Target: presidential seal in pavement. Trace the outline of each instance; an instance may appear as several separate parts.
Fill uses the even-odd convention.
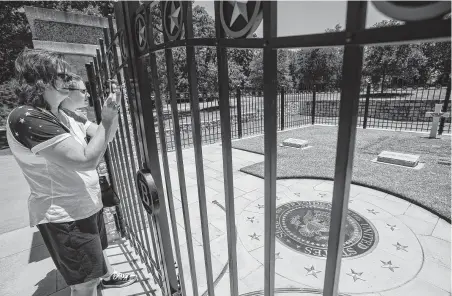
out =
[[[328,242],[330,223],[331,203],[316,201],[297,201],[283,204],[277,208],[276,215],[277,219],[276,226],[276,237],[281,243],[294,250],[311,256],[320,257],[327,257]],[[362,256],[371,251],[378,242],[378,237],[376,234],[376,230],[372,223],[362,216],[350,209],[345,224],[345,236],[342,257],[345,258]]]

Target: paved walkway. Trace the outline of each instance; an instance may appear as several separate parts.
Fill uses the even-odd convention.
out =
[[[346,224],[346,247],[343,254],[339,291],[347,295],[385,296],[408,295],[412,296],[439,295],[451,295],[451,225],[425,210],[391,195],[364,187],[352,185],[350,196],[350,211]],[[279,292],[291,295],[319,295],[323,286],[326,260],[329,219],[333,185],[333,181],[299,179],[277,180],[276,288]],[[239,287],[239,293],[249,295],[263,295],[264,269],[263,263],[264,235],[264,180],[239,172],[240,168],[263,160],[263,156],[233,149],[235,211],[238,240],[237,248]],[[216,295],[229,295],[229,277],[227,265],[227,248],[224,188],[221,145],[215,144],[203,148],[209,230],[214,279],[217,280]],[[199,209],[195,176],[196,169],[193,150],[184,150],[184,160],[192,235],[194,243],[197,279],[200,294],[206,290],[206,283]],[[171,176],[183,262],[183,267],[188,294],[192,295],[184,226],[183,212],[181,206],[175,153],[169,154]]]
[[[384,193],[353,185],[350,193],[351,203],[346,225],[346,246],[343,257],[339,290],[350,295],[357,294],[365,296],[432,295],[438,296],[451,295],[451,245],[451,225],[417,206]],[[333,183],[329,181],[292,179],[277,181],[277,194],[276,287],[279,292],[289,295],[321,295],[325,269],[328,217]],[[236,211],[239,293],[247,295],[263,295],[263,239],[264,231],[263,206],[264,180],[238,171],[243,167],[263,160],[263,156],[233,149],[235,213]],[[5,275],[0,285],[0,295],[41,296],[71,295],[69,290],[55,269],[36,228],[23,227],[0,235],[0,274]],[[216,295],[229,296],[229,282],[224,194],[222,153],[220,144],[203,146],[204,166],[211,252]],[[206,289],[206,282],[196,178],[196,168],[193,149],[183,151],[192,235],[194,244],[197,279],[200,296]],[[149,277],[135,253],[127,243],[112,244],[108,250],[110,260],[119,271],[134,272],[141,278],[138,283],[123,289],[110,289],[102,291],[102,295],[154,295],[153,291],[157,286]],[[188,296],[192,295],[186,240],[175,153],[168,154],[170,165],[171,180],[175,201],[178,233]]]

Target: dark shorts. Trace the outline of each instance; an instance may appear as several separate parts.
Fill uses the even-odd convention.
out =
[[[86,282],[103,276],[108,272],[102,251],[108,247],[108,243],[103,216],[103,209],[99,212],[87,218],[75,221],[62,223],[47,223],[37,225],[49,252],[57,268],[60,272],[68,285],[74,285]]]

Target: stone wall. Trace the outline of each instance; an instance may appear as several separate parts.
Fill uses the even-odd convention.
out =
[[[432,120],[425,116],[426,112],[433,111],[435,106],[436,101],[406,100],[369,100],[368,116],[377,119],[381,119],[403,121],[416,121],[427,122]],[[339,117],[339,100],[320,100],[316,102],[315,109],[315,117]],[[311,115],[312,101],[300,103],[299,115]],[[365,100],[361,98],[359,105],[358,116],[364,116],[365,108]],[[450,105],[448,110],[450,113]],[[446,120],[449,122],[450,118]]]
[[[38,48],[50,50],[58,52],[64,55],[65,59],[73,66],[73,71],[80,75],[87,81],[87,77],[85,68],[85,64],[91,62],[93,57],[96,56],[96,47],[98,49],[99,39],[103,37],[103,28],[108,28],[108,19],[95,16],[90,16],[77,13],[71,13],[41,8],[25,6],[24,8],[32,33],[33,44],[34,48]]]

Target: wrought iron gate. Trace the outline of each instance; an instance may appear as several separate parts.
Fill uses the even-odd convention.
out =
[[[407,15],[400,12],[406,5],[387,2],[380,9],[390,16],[409,21],[402,26],[365,29],[367,1],[348,1],[345,31],[289,37],[277,37],[277,1],[250,1],[246,4],[248,13],[245,21],[231,21],[234,7],[226,2],[215,2],[215,38],[193,38],[192,3],[187,1],[163,1],[158,2],[116,2],[115,7],[115,25],[111,17],[95,59],[87,68],[92,93],[99,120],[103,96],[108,92],[108,83],[113,80],[125,89],[125,97],[121,102],[122,111],[119,120],[120,128],[115,140],[110,145],[106,157],[114,188],[122,196],[121,212],[124,217],[124,233],[165,295],[201,295],[198,290],[190,225],[178,111],[173,66],[173,47],[185,47],[188,76],[197,181],[208,295],[215,295],[208,226],[198,90],[194,55],[196,46],[211,46],[217,49],[219,95],[228,252],[231,295],[238,295],[236,233],[229,102],[227,48],[263,48],[264,81],[265,185],[265,266],[264,291],[266,296],[274,295],[275,269],[276,177],[277,93],[277,48],[344,46],[342,89],[340,105],[335,177],[327,260],[323,295],[337,295],[344,236],[345,214],[348,210],[348,201],[353,162],[363,54],[363,45],[451,38],[450,21],[437,17],[444,15],[448,8],[440,7],[436,14],[427,16],[425,21],[420,11]],[[163,119],[162,105],[156,61],[156,51],[165,51],[169,92],[171,101],[177,163],[190,269],[183,270],[172,192]],[[153,12],[157,5],[160,11],[164,41],[159,44],[154,43]],[[254,32],[263,20],[263,38],[245,38]],[[184,272],[190,272],[193,291],[186,291]],[[392,11],[392,6],[400,5],[399,10]],[[158,140],[154,122],[158,124]],[[165,187],[162,178],[161,166],[164,174]],[[154,102],[157,116],[153,114]]]

